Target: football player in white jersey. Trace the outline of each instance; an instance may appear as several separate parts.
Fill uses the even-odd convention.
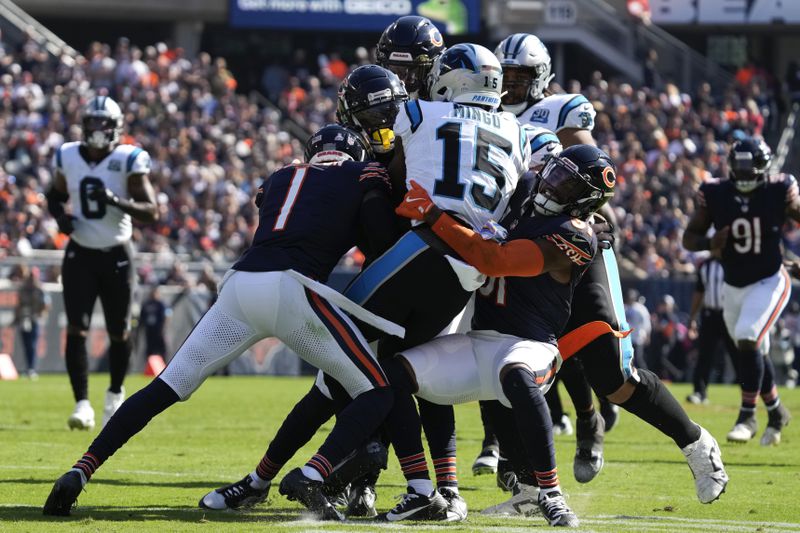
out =
[[[67,421],[71,429],[90,429],[95,425],[93,409],[88,399],[88,361],[86,341],[93,309],[98,295],[101,301],[110,342],[109,353],[111,382],[105,398],[103,425],[124,401],[123,383],[130,357],[129,322],[134,272],[130,242],[132,231],[132,217],[142,222],[154,222],[158,217],[154,190],[149,181],[150,158],[147,152],[133,145],[119,144],[123,121],[122,111],[117,103],[108,96],[95,96],[87,105],[82,116],[83,140],[64,144],[55,152],[53,185],[46,195],[50,213],[56,219],[60,231],[71,237],[65,251],[62,271],[64,303],[68,321],[65,359],[76,403],[75,410]]]

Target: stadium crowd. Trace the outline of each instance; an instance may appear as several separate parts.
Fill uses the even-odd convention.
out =
[[[0,255],[26,255],[33,249],[61,249],[66,240],[46,211],[43,193],[52,179],[51,160],[55,149],[64,141],[79,139],[78,116],[86,96],[96,91],[117,98],[125,112],[125,142],[142,145],[153,157],[152,179],[162,214],[159,223],[134,230],[138,249],[168,260],[177,254],[215,261],[232,261],[244,249],[254,229],[253,193],[263,177],[302,154],[302,143],[280,129],[285,118],[311,131],[335,118],[337,86],[350,67],[338,55],[320,56],[310,66],[301,50],[288,66],[269,65],[262,76],[265,94],[275,100],[281,111],[237,92],[237,81],[222,59],[202,53],[191,59],[161,43],[141,49],[122,39],[114,46],[94,42],[84,56],[52,58],[31,40],[13,49],[0,42],[0,160],[7,162],[0,171]],[[585,93],[598,111],[594,136],[618,162],[620,186],[614,201],[622,234],[620,256],[624,270],[638,277],[660,277],[693,272],[695,258],[680,247],[680,234],[693,208],[696,189],[702,178],[725,174],[726,140],[763,131],[769,94],[766,78],[757,72],[742,83],[715,97],[707,84],[691,95],[668,82],[657,90],[606,80],[598,72],[585,87],[570,81],[565,90]],[[354,63],[368,63],[369,53],[361,47],[353,57]]]

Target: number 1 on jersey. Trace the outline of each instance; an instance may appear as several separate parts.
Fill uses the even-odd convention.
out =
[[[284,230],[303,183],[308,167],[296,168],[292,177],[286,197],[281,207],[279,214],[273,227],[274,232]]]

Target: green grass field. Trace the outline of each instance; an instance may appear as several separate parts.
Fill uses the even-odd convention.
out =
[[[39,381],[0,382],[0,531],[51,531],[52,522],[59,522],[59,531],[241,531],[264,530],[313,531],[326,530],[363,531],[387,529],[508,532],[548,527],[542,518],[500,520],[481,517],[479,511],[508,497],[495,488],[493,476],[473,477],[469,468],[480,447],[482,432],[475,403],[457,407],[460,487],[470,507],[469,519],[459,525],[419,524],[383,526],[360,519],[337,525],[302,519],[301,507],[273,492],[268,504],[249,511],[216,513],[200,510],[196,504],[204,492],[240,478],[253,469],[285,414],[310,386],[310,379],[242,377],[210,379],[191,400],[162,414],[96,473],[70,519],[43,517],[40,511],[54,480],[78,459],[97,432],[69,432],[65,423],[73,405],[66,375],[45,376]],[[573,437],[556,437],[561,482],[586,531],[800,531],[800,424],[788,426],[780,447],[765,449],[756,442],[736,446],[723,442],[737,412],[738,389],[720,386],[711,388],[711,406],[688,406],[690,415],[719,439],[731,481],[720,501],[702,506],[696,499],[691,474],[678,447],[655,430],[624,412],[617,427],[606,438],[606,465],[600,476],[588,485],[580,485],[572,478]],[[378,487],[380,509],[390,508],[405,486],[393,455]],[[94,375],[91,382],[91,398],[99,417],[108,376]],[[794,412],[800,415],[800,391],[782,391],[784,403]],[[318,436],[286,466],[302,465],[321,441]],[[144,377],[129,377],[127,384],[129,394],[147,383]],[[684,385],[671,388],[681,400],[690,390]],[[758,414],[762,427],[767,417],[763,411]]]

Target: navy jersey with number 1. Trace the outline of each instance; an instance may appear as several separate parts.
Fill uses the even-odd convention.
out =
[[[391,245],[395,238],[394,222],[395,218],[389,197],[391,193],[387,171],[379,162],[347,162],[330,165],[291,165],[278,170],[265,181],[259,202],[259,223],[251,246],[233,266],[234,270],[255,272],[293,270],[319,281],[325,281],[342,256],[357,243],[375,254],[380,253]]]

